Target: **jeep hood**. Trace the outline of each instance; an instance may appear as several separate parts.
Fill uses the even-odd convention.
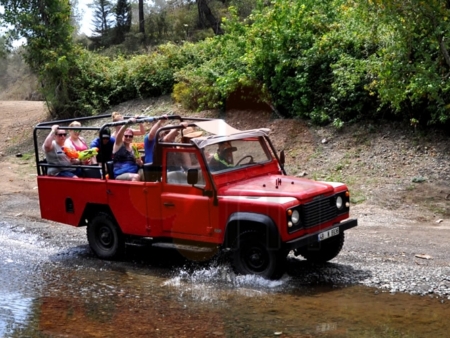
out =
[[[226,185],[219,188],[219,196],[255,196],[280,197],[293,197],[302,200],[309,199],[318,195],[328,195],[334,193],[336,187],[342,186],[345,184],[330,182],[321,182],[297,177],[277,175],[269,175],[250,179],[236,183],[229,183]]]

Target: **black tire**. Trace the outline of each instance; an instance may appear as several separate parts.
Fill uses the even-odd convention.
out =
[[[122,256],[125,246],[123,236],[119,228],[109,214],[104,213],[100,213],[89,222],[87,229],[87,237],[91,249],[99,258],[109,260],[116,259]]]
[[[297,249],[295,254],[299,254],[309,261],[315,263],[324,263],[329,261],[336,257],[343,248],[345,237],[343,232],[338,235],[318,243],[318,245],[310,246],[305,248]]]
[[[232,264],[236,273],[244,275],[251,274],[260,276],[267,279],[279,279],[285,271],[286,255],[283,251],[270,249],[267,246],[265,237],[255,231],[249,231],[241,234],[236,240],[233,246]]]

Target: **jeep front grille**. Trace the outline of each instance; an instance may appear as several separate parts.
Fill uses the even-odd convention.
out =
[[[309,228],[331,220],[338,216],[338,212],[335,201],[335,196],[331,196],[333,197],[324,198],[305,204],[301,206],[301,212],[302,228]]]

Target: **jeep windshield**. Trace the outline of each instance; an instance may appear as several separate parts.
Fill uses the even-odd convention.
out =
[[[272,160],[272,156],[265,145],[264,138],[260,137],[249,138],[234,140],[229,140],[213,144],[208,144],[202,149],[205,156],[209,170],[213,173],[233,170],[252,165],[265,163]]]
[[[242,131],[235,129],[228,125],[222,120],[212,120],[214,121],[198,122],[195,124],[213,135],[206,137],[197,138],[192,140],[201,150],[205,156],[206,162],[210,172],[215,173],[224,172],[239,169],[243,167],[267,163],[274,159],[266,140],[269,130],[267,129],[259,129]]]
[[[247,138],[245,139],[241,139],[229,141],[225,141],[220,143],[208,145],[203,149],[209,170],[213,173],[218,172],[233,170],[247,166],[266,163],[272,159],[271,155],[263,146],[264,138]]]

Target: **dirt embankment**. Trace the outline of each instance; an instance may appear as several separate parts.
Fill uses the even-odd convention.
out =
[[[345,126],[340,132],[331,127],[313,127],[302,121],[291,119],[275,119],[271,112],[231,111],[222,116],[213,110],[194,114],[195,116],[224,117],[229,124],[239,129],[247,129],[263,127],[270,128],[272,141],[278,150],[284,149],[286,153],[286,168],[288,173],[320,180],[347,182],[351,190],[354,216],[362,216],[372,214],[389,215],[388,220],[378,217],[379,222],[402,219],[432,226],[450,226],[450,137],[441,132],[429,131],[427,133],[386,123]],[[0,140],[0,169],[2,176],[0,183],[0,200],[11,199],[13,195],[21,194],[37,199],[36,174],[32,136],[33,126],[39,122],[48,119],[47,111],[43,102],[31,101],[0,101],[0,115],[2,119],[0,131],[3,136]],[[150,114],[155,115],[173,112],[181,115],[188,114],[172,104],[167,98],[160,99],[129,101],[111,109],[127,114]],[[14,207],[2,212],[19,213],[35,213],[27,206],[17,202]]]

